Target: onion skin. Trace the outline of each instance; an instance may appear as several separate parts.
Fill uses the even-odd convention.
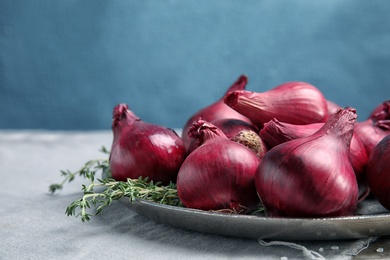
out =
[[[190,130],[190,134],[200,142],[200,146],[187,156],[180,169],[177,179],[177,189],[179,198],[185,207],[204,210],[212,210],[224,212],[246,213],[256,207],[260,202],[255,189],[254,176],[257,167],[261,159],[248,148],[238,143],[229,140],[218,128],[207,122],[199,120]]]
[[[357,134],[364,145],[368,155],[369,155],[377,144],[385,137],[390,134],[390,100],[388,100],[376,107],[370,115],[368,119],[362,122],[359,122],[356,124],[354,132]]]
[[[328,119],[328,106],[327,101],[321,92],[314,86],[304,82],[287,82],[265,92],[252,92],[244,90],[234,91],[227,94],[223,100],[226,104],[248,118],[261,129],[263,124],[274,118],[287,123],[298,124],[306,124],[324,122]]]
[[[136,179],[140,177],[146,178],[147,176],[151,180],[165,184],[176,181],[177,174],[181,165],[185,158],[186,152],[183,142],[179,136],[171,129],[157,125],[144,122],[128,109],[127,104],[119,104],[114,109],[112,127],[114,137],[109,158],[112,177],[118,181],[125,181],[129,178]]]
[[[231,138],[229,139],[235,142],[239,143],[247,147],[253,151],[260,158],[264,156],[268,150],[268,149],[265,143],[260,137],[257,133],[251,130],[243,130],[238,133],[238,134]]]
[[[228,118],[232,118],[241,120],[250,123],[252,122],[248,118],[229,107],[224,103],[223,99],[226,94],[232,91],[245,89],[248,82],[248,77],[245,75],[241,75],[227,90],[223,97],[222,97],[210,105],[203,108],[192,115],[187,121],[183,127],[182,138],[187,150],[189,148],[191,143],[191,139],[188,135],[188,131],[194,122],[200,118],[206,121],[210,122],[219,119]]]
[[[368,184],[371,190],[371,192],[381,205],[390,211],[390,135],[387,135],[374,147],[369,157],[367,168],[367,176]]]
[[[358,187],[354,171],[348,159],[348,150],[353,132],[353,127],[357,117],[355,109],[342,109],[331,117],[320,130],[310,136],[283,143],[271,149],[263,158],[256,171],[255,180],[257,192],[266,210],[267,215],[274,217],[332,217],[353,215],[358,201]]]

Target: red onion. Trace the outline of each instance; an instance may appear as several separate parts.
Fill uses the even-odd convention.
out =
[[[265,143],[261,139],[257,133],[258,131],[256,127],[252,124],[245,121],[239,119],[229,118],[220,119],[214,120],[210,122],[212,124],[222,131],[230,140],[235,141],[244,145],[251,149],[261,157],[266,153],[267,149]],[[197,141],[196,139],[192,139],[191,143],[188,150],[189,153],[198,147]],[[198,122],[194,122],[195,126]]]
[[[390,133],[380,141],[373,149],[369,157],[367,168],[367,178],[369,186],[373,195],[386,209],[390,210]]]
[[[109,160],[112,177],[116,180],[121,181],[126,181],[128,177],[135,179],[141,177],[146,178],[147,176],[151,180],[165,184],[176,181],[177,174],[181,165],[185,158],[186,152],[183,142],[179,136],[171,129],[156,125],[144,122],[128,109],[127,104],[119,104],[114,108],[112,125],[113,135],[113,141]]]
[[[254,180],[254,175],[260,160],[258,156],[245,146],[233,141],[229,140],[221,130],[212,124],[203,120],[199,120],[188,130],[191,137],[198,140],[200,146],[187,156],[180,169],[177,179],[177,189],[179,198],[185,207],[206,210],[232,211],[239,213],[246,213],[259,204],[259,199],[256,192]]]
[[[279,144],[296,139],[309,136],[313,134],[321,128],[325,123],[318,123],[303,125],[298,125],[281,122],[276,119],[274,119],[264,124],[263,129],[259,133],[261,139],[265,141],[270,149],[271,148]],[[350,149],[349,158],[351,162],[357,176],[362,175],[364,172],[368,157],[363,144],[357,135],[353,133],[350,145]]]
[[[354,171],[348,159],[348,150],[353,132],[353,128],[357,117],[355,109],[347,108],[333,114],[323,127],[312,135],[283,143],[269,150],[263,158],[257,169],[255,178],[256,188],[268,216],[301,217],[327,217],[353,215],[358,201],[358,187]]]
[[[212,104],[200,110],[192,115],[187,121],[183,128],[182,138],[186,148],[188,149],[192,140],[188,136],[188,131],[191,126],[193,122],[200,118],[206,121],[210,122],[214,120],[225,118],[230,118],[239,119],[251,123],[249,119],[227,106],[223,101],[223,97]],[[225,94],[232,91],[238,90],[242,90],[246,87],[248,80],[247,76],[241,75],[234,84],[229,87]]]
[[[362,122],[357,122],[354,131],[359,137],[364,145],[368,155],[369,155],[375,146],[386,136],[390,133],[390,100],[384,102],[376,108],[374,110],[370,115],[368,119]]]
[[[226,104],[240,113],[247,117],[261,129],[263,124],[274,118],[284,122],[295,124],[304,124],[324,122],[328,119],[328,108],[327,101],[322,94],[316,87],[304,82],[287,82],[263,93],[253,92],[243,90],[230,92],[225,96],[224,100]]]
[[[309,136],[313,134],[321,128],[325,123],[318,123],[303,125],[297,125],[281,122],[276,119],[273,119],[265,124],[259,134],[262,140],[266,142],[269,148],[271,148],[279,144],[296,139]],[[365,168],[368,160],[368,156],[363,144],[357,135],[353,134],[350,144],[349,155],[349,159],[352,165],[359,184],[359,202],[369,195],[369,188],[366,181],[365,174]]]

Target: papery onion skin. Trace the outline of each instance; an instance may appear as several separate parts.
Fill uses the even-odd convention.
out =
[[[390,133],[380,141],[373,149],[369,157],[367,168],[367,179],[371,192],[381,205],[390,211]]]
[[[368,155],[369,155],[377,144],[386,136],[390,133],[390,100],[386,100],[381,104],[376,107],[370,115],[368,119],[362,122],[359,122],[356,124],[354,132],[357,134],[364,145]]]
[[[112,128],[114,136],[109,158],[112,177],[118,181],[125,181],[129,178],[136,179],[140,177],[146,178],[147,177],[155,182],[161,182],[165,184],[176,181],[177,174],[181,165],[185,158],[186,152],[183,142],[174,130],[161,126],[144,122],[131,111],[126,104],[119,104],[114,108],[113,117]]]
[[[251,130],[242,130],[233,137],[229,139],[240,144],[241,144],[247,147],[253,151],[260,158],[264,156],[268,150],[268,149],[265,143],[260,137],[257,133]]]
[[[229,118],[239,119],[246,122],[251,123],[251,122],[248,118],[234,110],[225,104],[223,100],[224,96],[229,92],[237,90],[241,90],[245,89],[248,82],[248,77],[245,75],[241,75],[227,90],[223,97],[222,97],[213,103],[201,109],[192,115],[187,121],[183,127],[182,138],[187,150],[190,146],[191,142],[191,138],[188,137],[188,129],[192,126],[193,122],[201,118],[209,122],[213,121],[218,119]]]
[[[348,159],[348,147],[351,140],[357,112],[353,109],[342,109],[331,117],[323,127],[311,136],[283,143],[269,150],[260,163],[255,176],[256,189],[266,210],[267,215],[274,217],[332,217],[353,215],[358,201],[358,188],[356,178],[351,164]]]
[[[180,169],[177,179],[177,189],[180,200],[185,207],[204,210],[209,210],[225,212],[246,213],[258,206],[259,202],[254,183],[254,177],[255,171],[260,161],[259,157],[248,148],[238,143],[229,140],[221,131],[211,124],[200,119],[197,124],[192,128],[195,134],[194,138],[199,138],[200,146],[187,156]]]
[[[304,82],[287,82],[265,92],[254,92],[243,90],[234,91],[227,94],[223,100],[226,104],[248,118],[261,129],[263,124],[274,118],[284,122],[295,124],[306,124],[324,122],[329,118],[327,101],[320,90],[308,83]]]

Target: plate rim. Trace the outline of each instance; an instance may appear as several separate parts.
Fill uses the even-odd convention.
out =
[[[167,205],[143,199],[137,198],[133,201],[127,198],[120,199],[138,214],[143,216],[155,222],[182,229],[190,230],[198,232],[234,237],[264,239],[292,241],[301,240],[334,240],[357,239],[371,237],[377,237],[386,235],[390,235],[390,211],[376,214],[366,214],[349,216],[320,218],[300,218],[274,217],[229,213],[225,213]],[[245,234],[242,230],[250,231]],[[230,226],[227,229],[224,225]]]

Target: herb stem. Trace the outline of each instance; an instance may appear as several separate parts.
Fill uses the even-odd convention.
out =
[[[177,206],[182,206],[177,194],[176,184],[171,183],[166,186],[162,186],[161,183],[155,183],[147,178],[129,179],[126,181],[117,181],[111,178],[109,163],[109,159],[97,159],[86,162],[77,172],[61,171],[62,176],[64,176],[64,180],[60,183],[50,185],[49,190],[53,193],[57,190],[62,188],[66,182],[71,182],[78,175],[89,180],[90,185],[82,185],[83,197],[75,201],[68,205],[65,212],[68,216],[72,215],[76,217],[80,216],[83,222],[90,220],[91,215],[88,211],[92,206],[96,208],[96,215],[102,212],[105,207],[110,205],[113,200],[117,200],[123,197],[127,197],[130,201],[134,201],[138,198],[162,204]],[[102,179],[95,180],[95,175],[101,171]],[[103,190],[96,192],[94,188],[103,187]],[[110,153],[104,147],[100,150],[105,153]]]

